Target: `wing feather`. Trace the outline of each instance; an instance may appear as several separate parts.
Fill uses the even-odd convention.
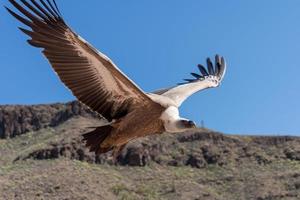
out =
[[[203,76],[208,76],[209,75],[207,71],[203,65],[199,64],[198,63],[198,67]]]
[[[226,69],[226,63],[224,58],[219,56],[220,55],[216,55],[215,60],[215,67],[213,67],[213,65],[209,58],[207,61],[208,73],[204,66],[199,64],[198,67],[203,76],[199,75],[195,73],[191,73],[191,75],[195,77],[197,79],[183,79],[187,82],[183,83],[182,83],[177,86],[171,88],[159,90],[152,93],[159,95],[163,95],[161,96],[167,97],[175,102],[175,103],[178,108],[182,103],[186,99],[193,94],[197,92],[205,89],[219,86],[224,77]]]
[[[43,49],[43,53],[47,58],[62,81],[80,101],[109,120],[119,118],[128,113],[133,105],[149,102],[154,103],[147,95],[124,74],[122,73],[110,59],[98,51],[70,29],[63,19],[55,1],[55,0],[20,0],[23,4],[23,6],[15,0],[8,0],[24,17],[7,8],[8,12],[21,22],[31,29],[20,28],[20,30],[31,38],[28,42],[33,46]]]
[[[209,75],[214,75],[215,74],[213,65],[210,59],[211,58],[207,58],[207,64]]]

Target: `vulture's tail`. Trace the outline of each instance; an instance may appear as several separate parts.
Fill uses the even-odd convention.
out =
[[[86,146],[89,147],[91,152],[96,152],[94,153],[99,154],[104,153],[109,151],[114,147],[108,147],[102,148],[101,145],[104,141],[110,134],[113,129],[114,128],[110,125],[106,125],[106,126],[97,127],[96,129],[90,132],[83,134],[83,141],[86,141]]]

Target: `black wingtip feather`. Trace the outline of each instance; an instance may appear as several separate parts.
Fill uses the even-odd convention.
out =
[[[184,81],[191,82],[195,81],[195,79],[184,79]]]
[[[55,6],[57,11],[60,15],[61,16],[62,15],[59,8],[58,8],[57,4],[55,0],[53,0],[53,2]]]
[[[226,67],[226,65],[224,57],[221,57],[221,65],[219,73],[219,76],[224,76],[224,72]]]
[[[19,14],[18,14],[10,9],[8,7],[4,6],[12,16],[13,16],[18,20],[24,24],[34,29],[34,27],[39,26],[45,26],[50,25],[49,27],[55,26],[56,24],[58,29],[65,25],[66,25],[63,19],[59,13],[56,8],[57,6],[56,2],[52,0],[52,1],[46,0],[48,1],[40,0],[20,0],[19,2],[14,0],[9,0],[9,2],[21,13]],[[56,32],[54,29],[51,31]],[[61,22],[58,25],[57,22]]]
[[[48,21],[49,19],[48,17],[39,11],[30,4],[25,0],[21,0],[22,3],[33,12],[45,21]]]
[[[214,75],[214,71],[212,62],[211,62],[210,58],[208,58],[206,59],[208,71],[209,75]]]
[[[22,17],[21,16],[17,14],[13,11],[7,7],[5,5],[5,7],[10,14],[18,20],[25,24],[26,25],[30,27],[34,24],[33,23],[27,19]]]
[[[191,73],[191,75],[198,79],[204,77],[200,75],[195,73]]]
[[[41,24],[42,22],[41,23],[41,18],[40,18],[35,15],[34,15],[30,12],[24,8],[18,3],[16,1],[10,0],[9,0],[15,8],[19,11],[34,23]]]
[[[53,16],[51,16],[49,12],[48,12],[40,5],[34,0],[29,0],[35,5],[33,6],[37,6],[35,7],[40,10],[45,16],[48,16],[46,17],[50,20],[53,20]]]
[[[48,3],[53,11],[54,11],[58,18],[60,18],[60,15],[56,10],[52,4],[49,0],[47,0]]]
[[[18,27],[23,33],[31,37],[32,37],[32,33],[34,32],[28,30],[21,27]]]
[[[204,76],[208,76],[209,75],[204,66],[200,64],[198,64],[198,67],[200,71],[203,75]]]
[[[40,1],[44,7],[45,9],[46,7],[46,9],[52,16],[53,17],[56,19],[60,19],[60,17],[56,15],[54,11],[50,8],[49,7],[44,0],[40,0]]]
[[[207,64],[207,68],[200,64],[198,64],[198,67],[202,75],[197,74],[195,73],[191,73],[191,74],[195,79],[184,79],[185,83],[179,83],[176,85],[183,85],[185,84],[203,80],[205,77],[210,76],[215,76],[219,78],[220,80],[223,78],[225,71],[226,65],[224,57],[222,57],[217,54],[215,56],[215,63],[213,64],[210,58],[207,58],[206,60]]]

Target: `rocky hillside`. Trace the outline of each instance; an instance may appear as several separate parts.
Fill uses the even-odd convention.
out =
[[[287,136],[283,137],[258,137],[225,135],[206,129],[196,129],[189,132],[174,134],[165,134],[141,139],[129,144],[118,158],[117,163],[113,163],[110,153],[97,156],[87,150],[82,142],[81,134],[89,130],[89,127],[100,125],[104,122],[76,102],[65,104],[30,106],[0,106],[0,127],[2,138],[12,138],[0,140],[0,199],[146,199],[216,199],[220,200],[235,199],[255,199],[259,200],[282,199],[300,199],[300,138]]]
[[[0,106],[0,138],[12,138],[19,135],[32,131],[36,131],[43,128],[56,126],[75,116],[88,116],[92,114],[86,107],[76,101],[65,104],[42,105],[26,106],[17,105],[9,106]]]
[[[62,140],[55,142],[48,143],[44,148],[40,148],[29,153],[16,158],[16,160],[34,159],[38,160],[55,159],[62,157],[99,164],[115,164],[129,166],[148,166],[152,163],[169,166],[188,166],[198,168],[205,168],[210,165],[227,166],[238,166],[242,163],[255,163],[259,165],[266,165],[279,160],[284,161],[300,161],[300,139],[293,137],[246,137],[228,136],[205,129],[198,129],[192,132],[180,133],[176,135],[170,134],[166,134],[158,136],[154,136],[138,140],[129,144],[118,158],[116,163],[112,163],[110,152],[100,156],[96,156],[85,148],[80,136],[81,131],[76,134],[76,129],[71,133],[67,130],[62,131],[68,134]],[[83,121],[87,119],[79,118],[74,121],[81,120]]]

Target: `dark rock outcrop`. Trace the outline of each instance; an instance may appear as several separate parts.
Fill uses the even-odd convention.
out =
[[[0,139],[11,138],[32,131],[36,131],[43,128],[56,126],[77,115],[84,116],[96,116],[83,105],[76,101],[65,104],[60,104],[60,103],[49,105],[19,106],[20,105],[8,106],[0,106]]]
[[[300,161],[300,149],[296,150],[289,148],[288,148],[284,150],[284,153],[287,158],[291,160]]]

